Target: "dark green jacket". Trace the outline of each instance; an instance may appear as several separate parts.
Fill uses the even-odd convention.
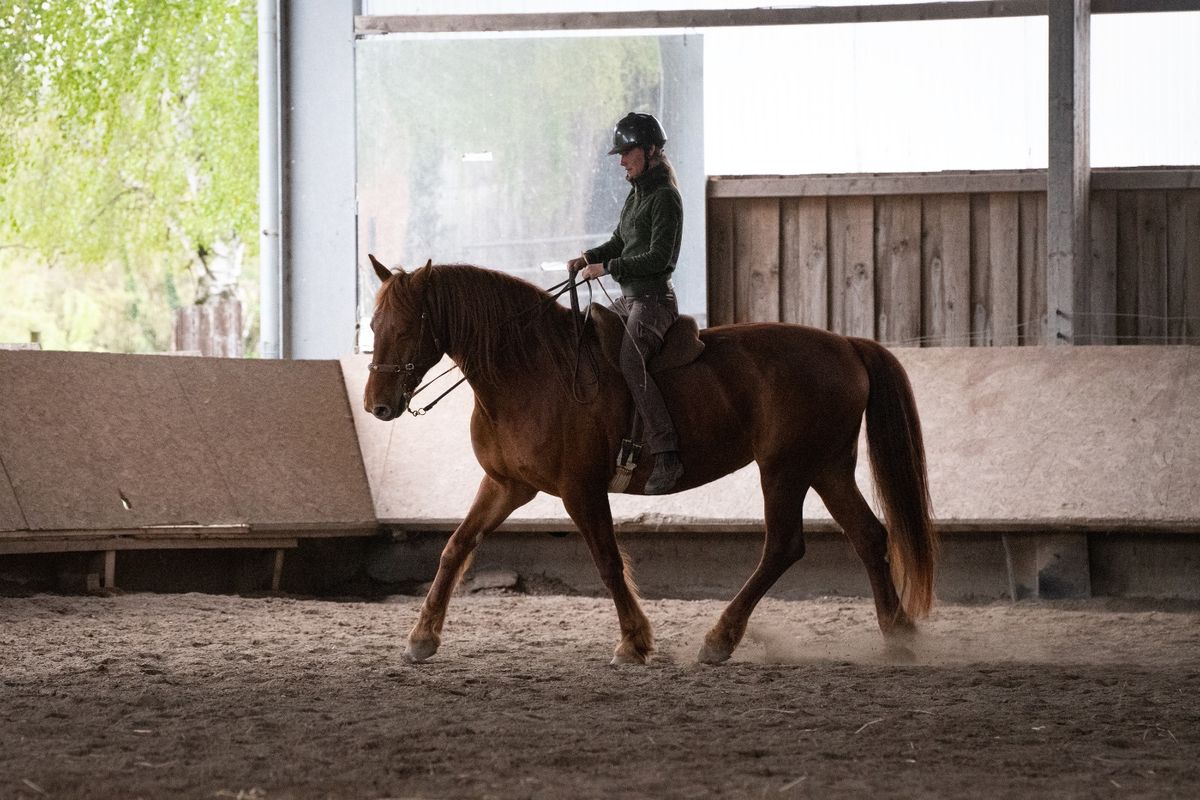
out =
[[[622,293],[627,296],[666,292],[680,251],[683,218],[681,197],[677,189],[671,184],[666,166],[660,165],[647,171],[635,181],[622,210],[617,228],[609,241],[584,253],[588,263],[604,263],[607,270],[622,287]]]

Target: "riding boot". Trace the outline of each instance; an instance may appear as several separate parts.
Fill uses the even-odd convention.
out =
[[[684,470],[678,451],[671,450],[655,454],[655,464],[652,472],[643,489],[644,494],[649,495],[667,494],[672,491],[674,487],[682,477]]]

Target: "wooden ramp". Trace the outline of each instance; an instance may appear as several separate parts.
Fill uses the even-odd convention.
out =
[[[283,551],[302,538],[369,534],[377,528],[338,363],[327,361],[291,362],[85,353],[0,351],[0,553],[104,551],[109,581],[117,549],[245,547]]]

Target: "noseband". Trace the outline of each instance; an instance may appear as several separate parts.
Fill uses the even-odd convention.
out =
[[[437,352],[443,352],[442,347],[431,318],[428,308],[426,295],[422,292],[421,301],[422,309],[420,326],[413,358],[420,353],[420,349],[424,339],[424,332],[427,324]],[[372,363],[368,365],[368,371],[385,374],[403,374],[409,377],[415,373],[416,367],[413,361],[402,364],[382,364]],[[405,387],[406,380],[401,382],[401,386],[405,400],[405,409],[415,416],[425,413],[428,408],[417,411],[411,411],[408,407],[408,400],[420,390],[410,391]]]

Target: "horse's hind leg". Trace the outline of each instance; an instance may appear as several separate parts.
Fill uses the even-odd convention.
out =
[[[614,653],[611,664],[645,664],[653,650],[653,638],[650,624],[639,605],[636,587],[632,585],[627,574],[625,561],[614,536],[610,504],[606,494],[602,491],[598,494],[580,493],[563,495],[564,506],[586,541],[601,578],[613,598],[618,616],[622,638]]]
[[[698,657],[701,662],[715,664],[727,660],[744,635],[749,617],[760,600],[786,570],[804,555],[805,549],[802,524],[804,498],[808,490],[807,484],[802,478],[787,471],[773,470],[760,464],[765,504],[765,538],[760,562],[745,584],[706,636]]]
[[[914,625],[900,603],[888,561],[888,532],[863,497],[854,479],[853,463],[848,467],[839,471],[832,479],[817,482],[815,487],[833,518],[842,528],[855,551],[866,567],[874,597],[879,627],[886,636],[906,636],[914,631]]]
[[[536,494],[536,490],[523,484],[514,482],[502,483],[486,475],[479,487],[476,498],[466,516],[451,536],[442,552],[437,573],[420,611],[418,619],[410,633],[405,654],[408,659],[415,662],[425,661],[437,651],[449,599],[461,576],[469,557],[485,534],[493,530],[517,508],[531,500]]]

